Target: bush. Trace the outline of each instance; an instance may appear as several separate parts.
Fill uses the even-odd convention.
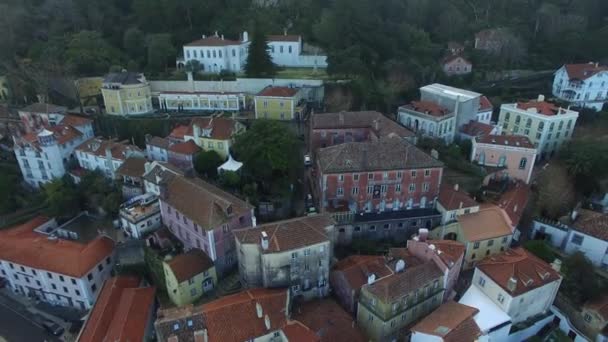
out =
[[[556,256],[552,249],[548,246],[546,242],[542,240],[530,240],[523,243],[524,248],[543,260],[547,262],[553,262]]]
[[[215,178],[217,175],[217,168],[223,163],[223,159],[217,152],[213,150],[203,151],[198,154],[195,159],[194,166],[196,171],[201,175],[203,175],[209,178]]]

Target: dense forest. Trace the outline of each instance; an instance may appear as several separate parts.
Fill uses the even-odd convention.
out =
[[[444,54],[447,42],[454,41],[471,45],[475,33],[486,28],[505,28],[511,38],[509,47],[493,57],[467,51],[477,70],[494,70],[524,68],[540,70],[553,69],[565,62],[584,61],[601,61],[608,56],[608,1],[600,0],[278,0],[3,0],[0,4],[0,51],[2,73],[12,74],[25,83],[34,80],[37,87],[44,86],[41,75],[55,74],[76,77],[102,74],[112,69],[125,68],[163,77],[168,75],[183,44],[216,30],[235,40],[243,30],[253,31],[255,22],[263,32],[278,34],[286,30],[304,35],[305,41],[322,47],[329,56],[328,74],[353,79],[370,104],[385,101],[390,89],[398,89],[435,80],[439,77],[438,62]]]

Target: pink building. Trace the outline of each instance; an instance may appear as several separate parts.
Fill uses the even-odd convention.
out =
[[[527,184],[529,183],[537,152],[536,149],[527,137],[523,136],[505,135],[485,135],[472,140],[471,162],[475,162],[480,165],[485,167],[487,174],[483,184],[486,185],[492,180],[498,180],[507,178],[521,180]]]
[[[194,166],[194,159],[197,154],[202,150],[194,141],[190,140],[189,141],[181,143],[172,144],[168,149],[168,161],[169,163],[178,167],[182,170],[187,172],[193,170]]]
[[[224,274],[236,265],[237,261],[235,242],[232,230],[256,225],[252,206],[240,199],[214,186],[199,179],[171,175],[162,181],[160,187],[161,220],[177,238],[183,243],[185,248],[197,248],[203,250],[214,262],[218,273]]]
[[[452,55],[447,57],[443,60],[441,65],[444,72],[448,76],[469,74],[472,70],[472,63],[463,57],[458,55]]]

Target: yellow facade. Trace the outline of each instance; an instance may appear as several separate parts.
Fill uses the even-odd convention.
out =
[[[213,139],[205,137],[200,137],[197,145],[203,149],[203,150],[208,151],[212,150],[217,152],[222,158],[227,159],[229,153],[229,149],[232,143],[230,139],[226,140],[221,140]]]
[[[257,96],[256,95],[255,100],[256,118],[272,119],[277,120],[293,120],[295,116],[295,109],[296,101],[295,97],[288,98]]]
[[[167,292],[171,300],[175,305],[180,306],[186,305],[192,303],[201,297],[205,293],[210,291],[217,286],[217,276],[215,266],[191,278],[180,283],[179,284],[168,263],[163,263]]]
[[[151,99],[150,85],[146,84],[124,85],[118,88],[102,88],[101,90],[107,114],[118,115],[134,115],[147,113],[153,110]]]

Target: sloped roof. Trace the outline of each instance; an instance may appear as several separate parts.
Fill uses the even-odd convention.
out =
[[[75,115],[65,115],[61,121],[61,124],[65,125],[76,126],[81,126],[89,124],[92,124],[93,120],[91,119]]]
[[[133,153],[137,153],[143,155],[143,152],[137,146],[129,144],[125,141],[119,142],[113,140],[109,140],[97,137],[94,137],[84,142],[77,147],[76,150],[85,153],[91,154],[100,157],[106,157],[106,149],[110,150],[113,159],[125,160]]]
[[[371,274],[374,274],[376,279],[382,278],[389,275],[393,274],[391,268],[387,266],[387,261],[383,256],[367,255],[351,255],[337,262],[334,266],[332,272],[338,272],[343,274],[344,278],[348,283],[351,289],[358,290],[364,285],[367,284],[368,278]]]
[[[573,223],[569,222],[569,225],[576,230],[599,239],[603,240],[608,241],[608,215],[590,210],[585,209],[581,209],[577,211],[578,215]]]
[[[146,143],[146,145],[149,145],[158,147],[162,149],[168,149],[171,144],[171,141],[167,139],[155,136],[150,136],[152,137],[147,136]],[[183,134],[182,137],[183,139]]]
[[[460,59],[465,63],[471,65],[472,63],[466,58],[460,55],[448,55],[450,56],[446,56],[442,61],[443,64],[448,64],[459,59]]]
[[[457,186],[446,183],[443,183],[440,188],[439,198],[438,199],[440,204],[447,210],[455,210],[461,208],[469,208],[479,206],[479,204],[472,198],[462,189],[461,190],[459,186],[457,190],[456,188]]]
[[[367,342],[368,340],[358,326],[353,324],[354,318],[338,305],[335,300],[328,298],[300,303],[297,307],[292,310],[292,315],[294,319],[298,320],[319,336],[321,342],[337,342],[341,341],[356,342]]]
[[[508,293],[513,296],[517,296],[560,279],[560,274],[556,271],[547,263],[523,248],[519,247],[518,248],[510,249],[499,254],[487,257],[478,263],[476,267],[489,277]],[[517,284],[513,291],[509,290],[508,283],[510,278],[517,279]]]
[[[18,110],[23,112],[40,113],[46,113],[44,114],[53,113],[64,113],[67,111],[67,107],[59,106],[47,103],[34,103]]]
[[[221,46],[240,45],[241,43],[240,41],[227,39],[222,39],[222,37],[212,35],[210,36],[196,40],[184,45],[185,46]]]
[[[143,82],[140,80],[144,76],[140,73],[131,72],[125,71],[127,72],[121,72],[111,73],[107,74],[104,78],[103,83],[119,83],[123,85],[139,84]]]
[[[145,165],[147,161],[145,158],[133,157],[129,157],[122,163],[120,167],[116,170],[116,174],[131,177],[143,177],[145,170]]]
[[[476,137],[480,137],[486,135],[488,135],[496,128],[492,125],[477,121],[471,120],[460,128],[460,132],[469,136]]]
[[[364,288],[384,302],[388,303],[418,289],[443,275],[440,269],[431,261],[410,267],[407,265],[403,271],[381,279],[369,285],[364,285]]]
[[[210,257],[204,252],[202,250],[194,248],[187,252],[173,257],[170,261],[166,262],[172,271],[178,282],[181,283],[190,279],[199,274],[200,274],[214,266],[214,264]]]
[[[601,65],[593,63],[583,63],[579,64],[568,64],[564,65],[567,73],[570,79],[580,80],[582,81],[593,76],[598,73],[604,71],[608,71],[608,67]]]
[[[493,106],[489,99],[486,96],[482,95],[479,100],[479,111],[485,111],[492,110],[493,108]]]
[[[167,203],[184,215],[192,220],[206,230],[215,229],[219,225],[228,221],[230,218],[242,215],[253,208],[252,206],[240,199],[202,180],[194,178],[186,178],[181,176],[171,175],[167,175],[166,185],[167,190],[163,197],[161,194],[161,200]],[[231,208],[232,213],[228,215],[229,208]]]
[[[268,42],[296,42],[300,41],[301,36],[299,35],[290,35],[285,34],[281,35],[266,35]]]
[[[513,135],[484,135],[477,138],[477,142],[480,143],[507,146],[526,148],[534,148],[534,145],[530,142],[529,138],[525,136]]]
[[[298,88],[294,88],[278,86],[272,87],[274,86],[268,86],[258,93],[257,96],[279,97],[283,97],[290,98],[294,96],[298,93],[299,89]]]
[[[59,239],[48,239],[46,235],[33,231],[50,220],[46,217],[38,216],[23,224],[0,231],[0,259],[38,269],[45,270],[77,278],[81,278],[113,252],[115,242],[106,236],[100,236],[87,243],[82,243],[71,240]]]
[[[503,236],[511,235],[512,233],[511,223],[505,211],[498,207],[493,205],[481,206],[479,212],[466,214],[458,216],[457,220],[467,241],[480,241]]]
[[[396,170],[428,168],[442,167],[443,163],[427,154],[412,144],[397,136],[391,135],[374,141],[366,142],[353,142],[341,144],[319,149],[317,153],[321,171],[325,173],[354,172],[360,172],[384,170]]]
[[[410,137],[415,135],[415,133],[377,111],[359,111],[355,112],[318,113],[312,114],[311,123],[313,129],[337,129],[360,128],[368,128],[374,130],[379,137],[386,136],[392,133],[396,134],[401,137]]]
[[[173,139],[180,140],[184,140],[184,136],[187,135],[192,135],[192,126],[184,125],[178,125],[173,129],[168,137]]]
[[[331,217],[324,215],[317,215],[313,216],[308,216],[265,224],[259,225],[254,228],[241,229],[232,231],[236,237],[242,244],[254,244],[261,245],[261,240],[262,232],[267,232],[269,243],[269,248],[262,253],[274,253],[297,249],[324,242],[329,241],[329,237],[325,229],[327,227],[335,224],[335,222]]]
[[[236,133],[237,129],[238,122],[230,118],[222,117],[207,117],[205,118],[194,118],[191,123],[191,127],[188,131],[192,131],[192,126],[197,126],[201,128],[201,134],[203,129],[211,129],[211,134],[209,138],[219,140],[228,140]]]
[[[481,330],[473,318],[479,311],[478,309],[452,301],[448,301],[440,306],[427,316],[420,321],[411,329],[412,331],[437,336],[446,342],[455,342],[476,341],[481,334]]]
[[[519,180],[510,185],[508,189],[500,196],[496,204],[506,212],[510,219],[512,225],[517,226],[528,203],[531,192],[530,186],[526,184],[523,181]]]
[[[440,259],[449,267],[457,262],[464,254],[466,248],[464,244],[460,242],[456,241],[448,240],[428,240],[428,243],[436,246],[436,250],[439,254]]]
[[[189,141],[178,143],[173,144],[169,147],[169,151],[179,154],[181,154],[192,155],[197,153],[202,150],[201,149],[193,140],[187,140]]]
[[[320,337],[305,325],[300,322],[296,320],[292,320],[287,322],[285,326],[283,326],[282,330],[289,342],[314,342],[321,341]]]
[[[559,107],[552,103],[544,101],[531,100],[527,102],[517,102],[516,107],[523,110],[535,109],[537,113],[549,116],[557,115],[560,111],[565,113],[565,109]]]
[[[434,102],[428,101],[419,101],[413,101],[409,104],[402,107],[416,112],[425,114],[436,117],[442,117],[453,114],[448,109]]]
[[[584,305],[585,309],[590,310],[592,310],[596,312],[606,321],[608,321],[608,295],[602,295],[602,296],[594,300],[586,302]]]

